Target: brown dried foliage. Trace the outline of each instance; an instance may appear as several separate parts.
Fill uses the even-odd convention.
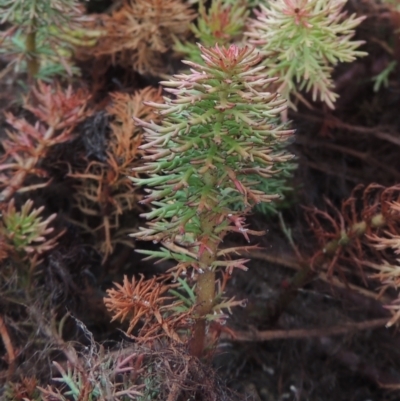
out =
[[[197,16],[187,3],[181,0],[124,0],[121,7],[109,15],[99,15],[97,25],[107,32],[98,42],[94,48],[85,50],[85,54],[89,53],[97,58],[107,57],[111,58],[111,62],[127,68],[132,68],[142,74],[155,74],[165,72],[166,60],[163,56],[172,49],[176,37],[183,40],[190,34],[189,23]]]
[[[37,389],[38,381],[35,377],[21,377],[20,383],[10,383],[9,388],[8,394],[11,399],[18,401],[36,399],[38,391]]]
[[[110,151],[116,158],[121,165],[121,169],[124,169],[126,173],[132,174],[130,168],[137,154],[139,145],[141,144],[141,134],[142,128],[139,128],[134,121],[135,118],[142,119],[146,121],[158,120],[159,116],[155,112],[154,107],[147,106],[145,102],[151,101],[158,103],[162,103],[161,88],[157,90],[150,87],[144,89],[132,95],[124,93],[111,93],[112,103],[107,109],[108,114],[114,117],[114,121],[110,125],[112,132],[109,145]]]
[[[75,197],[76,207],[87,216],[100,217],[101,223],[93,228],[88,222],[78,223],[94,235],[100,234],[99,250],[104,256],[103,262],[112,253],[117,243],[122,243],[128,246],[133,246],[132,240],[127,237],[132,227],[127,228],[121,227],[121,216],[125,213],[134,209],[137,205],[139,196],[127,175],[132,175],[131,170],[138,157],[138,148],[141,143],[141,128],[136,126],[133,117],[156,121],[157,117],[150,107],[144,104],[145,101],[161,102],[161,91],[148,87],[132,95],[124,93],[112,93],[112,103],[107,109],[108,114],[114,119],[110,124],[111,134],[107,142],[107,158],[105,162],[99,161],[90,161],[84,170],[72,172],[68,175],[76,180],[76,192]]]
[[[24,186],[24,181],[28,175],[32,174],[42,177],[47,173],[38,167],[39,161],[45,158],[52,146],[65,142],[73,138],[73,132],[77,125],[87,117],[91,112],[86,108],[90,95],[84,90],[73,91],[71,87],[64,91],[58,84],[52,86],[39,82],[32,90],[32,97],[24,99],[24,108],[28,110],[39,120],[33,124],[22,118],[18,118],[11,113],[6,113],[6,121],[14,129],[7,131],[8,139],[1,142],[5,152],[0,159],[0,170],[8,173],[0,175],[0,201],[5,201],[11,198],[16,191],[26,191],[47,185],[46,183],[30,187]]]
[[[145,280],[142,275],[138,281],[133,277],[131,282],[125,275],[123,285],[114,282],[116,289],[107,289],[108,297],[104,298],[105,305],[108,310],[113,313],[113,317],[112,321],[120,319],[121,322],[127,320],[129,321],[129,326],[127,332],[128,336],[133,330],[139,323],[143,323],[136,338],[140,341],[146,341],[165,336],[180,344],[182,340],[176,331],[188,327],[190,311],[186,313],[174,312],[174,307],[179,306],[180,302],[171,303],[171,299],[174,297],[164,296],[170,289],[177,286],[166,282],[171,278],[168,276],[159,276]]]
[[[39,119],[44,123],[56,130],[67,130],[70,132],[75,128],[78,123],[92,113],[86,107],[91,96],[85,89],[81,88],[75,90],[70,86],[64,91],[58,83],[50,85],[45,84],[39,81],[36,87],[32,88],[33,99],[25,98],[25,108],[33,113]]]
[[[2,263],[8,256],[11,253],[12,249],[11,245],[9,244],[4,235],[0,233],[0,263]],[[1,229],[1,225],[0,227]]]

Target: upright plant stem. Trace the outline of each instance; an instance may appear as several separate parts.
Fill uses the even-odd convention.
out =
[[[197,316],[192,335],[190,346],[190,353],[197,357],[201,357],[205,348],[206,326],[206,316],[211,313],[214,305],[215,297],[215,271],[212,270],[212,264],[216,259],[218,246],[220,241],[212,238],[211,234],[214,232],[218,215],[212,212],[215,206],[215,201],[209,199],[208,206],[212,211],[204,211],[200,216],[202,233],[204,233],[204,237],[200,241],[204,249],[199,258],[199,265],[201,270],[197,279],[196,296],[196,302],[197,306],[195,311]],[[212,173],[206,172],[204,175],[204,180],[211,188],[216,184],[216,180]]]
[[[190,344],[190,351],[191,355],[201,358],[205,347],[206,325],[206,315],[212,311],[213,302],[215,298],[215,271],[207,271],[199,276],[197,283],[197,304],[196,313],[198,316],[195,323]]]
[[[211,313],[214,305],[215,297],[215,282],[216,276],[215,271],[211,270],[211,264],[216,258],[217,249],[218,245],[217,241],[210,241],[207,245],[208,250],[204,252],[200,259],[200,266],[204,266],[203,271],[199,276],[197,280],[196,295],[196,302],[197,306],[195,311],[197,316],[192,335],[190,346],[190,352],[193,356],[202,357],[205,346],[206,328],[206,316]]]
[[[39,61],[37,56],[36,39],[37,26],[36,25],[36,18],[33,18],[29,31],[26,38],[26,49],[28,54],[27,61],[27,66],[29,78],[31,80],[33,80],[39,71]]]
[[[16,357],[13,345],[5,324],[5,322],[2,315],[0,315],[0,337],[2,338],[3,344],[6,350],[8,361],[9,366],[7,375],[10,380],[15,370],[15,361]]]

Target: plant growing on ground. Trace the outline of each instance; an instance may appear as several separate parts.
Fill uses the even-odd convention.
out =
[[[0,278],[0,286],[6,290],[1,312],[7,314],[8,310],[16,310],[24,315],[39,296],[41,301],[49,296],[36,279],[38,266],[43,262],[42,256],[57,245],[57,240],[65,231],[53,235],[53,228],[49,226],[55,218],[55,214],[45,217],[44,207],[33,208],[34,202],[29,199],[22,206],[17,193],[24,193],[49,185],[48,173],[41,165],[54,146],[72,139],[74,128],[90,113],[86,108],[89,95],[82,90],[73,93],[72,88],[63,91],[57,83],[52,87],[39,81],[28,97],[24,99],[24,107],[29,120],[17,117],[11,113],[6,113],[6,121],[11,127],[6,133],[8,138],[2,141],[3,154],[0,158],[0,259],[2,263]],[[9,344],[9,374],[12,375],[15,369],[15,353],[10,341],[6,340],[8,336],[6,325],[2,324],[0,334],[5,344]],[[27,348],[30,342],[28,338],[31,332],[39,332],[40,319],[32,319],[34,323],[31,331],[20,330],[26,334]],[[7,320],[0,315],[1,322]]]
[[[338,96],[334,92],[334,83],[332,77],[333,68],[339,63],[350,62],[367,53],[356,50],[364,42],[352,40],[355,28],[363,21],[364,17],[348,16],[342,10],[348,0],[272,0],[266,5],[261,4],[256,18],[250,21],[249,30],[246,34],[254,45],[257,45],[264,58],[263,64],[266,65],[271,76],[278,77],[279,90],[288,100],[291,95],[299,95],[299,91],[304,90],[312,93],[313,101],[320,100],[326,103],[332,109]]]
[[[12,24],[10,28],[0,34],[1,53],[11,56],[10,65],[15,65],[17,70],[26,69],[30,77],[43,79],[66,72],[70,75],[78,71],[71,63],[71,57],[75,46],[93,46],[101,31],[89,30],[87,24],[92,18],[83,14],[85,8],[76,0],[37,0],[33,1],[17,0],[0,0],[0,22]]]
[[[257,183],[256,176],[272,177],[293,157],[283,149],[292,132],[279,122],[279,113],[286,108],[286,101],[277,94],[261,91],[275,79],[265,77],[265,67],[259,65],[260,57],[252,48],[235,46],[206,48],[199,45],[205,65],[185,61],[191,68],[191,73],[178,75],[162,84],[175,98],[166,98],[163,104],[147,103],[156,109],[161,119],[160,123],[135,120],[144,130],[146,143],[139,147],[147,153],[143,157],[145,164],[133,170],[148,174],[147,178],[132,178],[133,183],[146,187],[148,194],[142,203],[151,205],[152,210],[142,215],[150,221],[147,227],[140,228],[132,237],[163,244],[159,251],[139,251],[153,258],[177,260],[177,265],[169,271],[170,277],[186,276],[189,284],[195,288],[195,303],[189,307],[190,353],[202,357],[206,343],[206,334],[208,323],[222,324],[227,320],[226,312],[236,305],[243,305],[243,301],[224,298],[224,291],[229,277],[236,268],[246,270],[247,259],[231,257],[242,247],[220,249],[224,237],[231,232],[241,233],[248,242],[251,235],[263,235],[248,228],[244,219],[254,205],[263,202],[270,202],[279,197],[276,193],[264,193],[256,189]],[[105,302],[116,318],[138,319],[130,314],[126,304],[122,307],[117,296],[123,289],[119,286],[117,290],[109,290]],[[151,303],[139,296],[128,298],[133,312],[139,303],[142,309],[154,308]],[[161,315],[156,325],[171,338],[167,329],[171,315]],[[146,280],[133,284],[131,290],[148,285]],[[182,293],[188,293],[183,284],[188,282],[178,280]],[[173,310],[173,300],[165,298],[164,303],[171,304]],[[237,210],[233,210],[234,203],[242,206]]]
[[[27,272],[33,273],[37,265],[41,262],[39,258],[42,254],[56,246],[58,237],[62,235],[64,231],[55,236],[49,237],[53,230],[49,225],[55,218],[55,214],[43,219],[42,214],[44,207],[33,209],[33,201],[28,199],[22,207],[15,199],[16,193],[25,193],[48,185],[52,179],[42,180],[48,177],[47,171],[41,168],[41,164],[48,155],[52,147],[72,139],[74,127],[90,113],[85,109],[89,96],[84,90],[73,93],[71,88],[64,91],[57,85],[53,88],[48,85],[38,82],[31,95],[24,100],[24,108],[31,113],[38,120],[34,123],[29,122],[25,119],[16,117],[11,113],[6,113],[6,121],[13,129],[6,131],[8,138],[1,143],[5,153],[0,157],[0,210],[2,217],[0,221],[0,243],[3,248],[0,254],[0,261],[12,256],[14,271],[22,262],[22,269],[26,272],[21,276],[25,277]]]
[[[137,354],[132,351],[129,355],[125,350],[125,355],[111,356],[97,351],[93,344],[90,353],[82,355],[82,362],[74,361],[74,364],[68,363],[66,368],[62,367],[58,362],[52,362],[61,376],[52,380],[63,384],[61,390],[50,385],[45,388],[38,387],[43,396],[43,400],[49,400],[66,401],[71,399],[89,401],[106,399],[112,401],[121,401],[135,399],[142,395],[143,383],[136,383],[138,375],[142,370],[143,355]]]

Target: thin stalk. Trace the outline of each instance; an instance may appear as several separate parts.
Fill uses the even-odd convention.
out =
[[[16,354],[9,334],[4,320],[2,315],[0,315],[0,336],[3,342],[4,347],[6,351],[8,359],[8,365],[9,365],[8,369],[7,378],[11,379],[15,370],[15,364]]]
[[[36,18],[32,18],[32,23],[29,29],[26,39],[27,61],[27,66],[29,78],[32,81],[39,72],[39,61],[37,56],[36,39],[37,26],[36,25]]]
[[[197,282],[196,301],[197,305],[196,312],[197,317],[194,326],[190,346],[190,354],[199,358],[202,356],[205,347],[206,327],[206,315],[211,313],[215,297],[215,272],[210,270],[200,274]]]

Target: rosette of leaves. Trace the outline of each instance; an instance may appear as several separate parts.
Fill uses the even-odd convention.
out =
[[[250,42],[258,46],[264,58],[264,63],[268,68],[270,75],[278,77],[279,90],[287,99],[291,95],[296,95],[300,91],[312,92],[312,101],[320,100],[324,102],[332,109],[338,96],[334,91],[334,83],[332,77],[333,68],[339,63],[351,62],[367,53],[355,50],[365,42],[352,40],[355,28],[363,21],[364,17],[349,16],[342,9],[348,0],[271,0],[267,6],[260,4],[260,9],[257,13],[257,19],[250,20],[249,31],[245,34],[250,37]]]
[[[217,270],[222,274],[224,283],[235,268],[246,270],[246,259],[234,259],[229,256],[237,252],[239,248],[219,250],[219,246],[228,232],[239,232],[249,241],[249,234],[263,234],[248,229],[245,223],[245,217],[254,205],[263,202],[270,202],[280,197],[276,192],[265,193],[257,189],[258,181],[256,177],[271,178],[294,157],[283,149],[293,132],[280,123],[279,114],[286,109],[286,101],[277,94],[262,91],[276,79],[265,76],[265,66],[259,65],[261,57],[252,48],[235,46],[206,48],[199,45],[205,65],[185,61],[191,68],[191,73],[178,75],[171,81],[162,82],[167,91],[174,95],[173,99],[165,98],[164,104],[146,103],[157,109],[161,119],[160,124],[136,120],[144,129],[145,144],[140,147],[146,153],[143,157],[144,165],[133,170],[149,175],[142,178],[131,178],[135,184],[147,187],[148,196],[141,202],[152,206],[152,210],[142,215],[150,221],[147,227],[141,228],[133,236],[139,239],[163,243],[162,251],[141,251],[153,257],[175,259],[178,263],[170,275],[189,274],[196,283],[196,306],[194,314],[195,323],[192,334],[191,353],[199,356],[203,353],[207,320],[219,320],[222,307],[228,310],[241,302],[223,298],[224,285],[216,279]],[[240,204],[240,208],[234,211],[232,205]]]
[[[0,53],[5,54],[10,60],[10,66],[14,66],[17,72],[26,70],[31,78],[46,79],[56,75],[62,75],[66,72],[70,75],[78,73],[78,69],[70,62],[75,47],[85,47],[94,45],[98,37],[102,34],[101,30],[88,30],[88,22],[93,18],[84,14],[84,7],[76,0],[0,0],[0,23],[7,23],[11,26],[0,34],[1,44]]]
[[[227,45],[241,39],[245,26],[246,20],[249,14],[248,8],[249,8],[248,2],[244,0],[233,2],[229,0],[213,0],[207,9],[201,0],[199,4],[199,15],[196,21],[196,24],[192,23],[190,27],[198,42],[205,46],[212,46],[216,44],[221,45]],[[174,48],[177,52],[184,54],[186,59],[199,63],[203,63],[199,49],[196,44],[189,42],[182,42],[177,41]]]

